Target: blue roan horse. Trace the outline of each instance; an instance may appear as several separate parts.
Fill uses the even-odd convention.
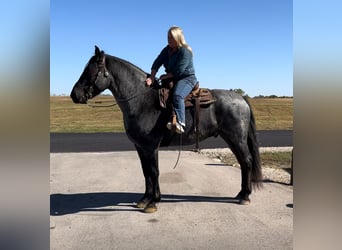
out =
[[[162,200],[159,185],[158,150],[161,145],[179,145],[179,135],[170,132],[166,127],[171,115],[171,109],[160,109],[158,91],[153,88],[147,87],[144,82],[148,74],[136,66],[122,59],[106,54],[95,45],[95,55],[91,57],[83,72],[73,88],[71,94],[72,100],[76,103],[86,104],[88,100],[96,96],[106,89],[110,89],[123,113],[124,124],[127,135],[134,144],[139,155],[145,179],[145,194],[136,206],[144,209],[145,212],[153,212],[157,210],[156,203]],[[199,131],[200,131],[199,139],[203,140],[212,136],[220,136],[225,140],[236,157],[241,167],[241,190],[235,197],[240,204],[250,204],[249,196],[252,191],[252,184],[257,187],[262,185],[261,166],[257,141],[254,117],[249,103],[241,96],[231,90],[210,90],[217,101],[206,108],[201,108],[200,113]],[[195,143],[193,109],[189,107],[186,111],[186,129],[182,136],[184,143],[191,144]]]

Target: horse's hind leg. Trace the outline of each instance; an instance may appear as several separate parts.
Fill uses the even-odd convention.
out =
[[[144,212],[148,212],[149,213],[157,211],[157,208],[155,203],[160,201],[161,197],[160,193],[159,180],[158,154],[158,149],[153,150],[149,150],[143,149],[137,146],[136,147],[137,151],[140,159],[145,179],[145,193],[142,199],[137,203],[136,207],[140,208],[144,208]]]
[[[240,143],[237,149],[235,149],[236,153],[235,154],[240,165],[241,171],[241,190],[235,198],[239,199],[240,204],[246,205],[250,203],[249,195],[251,194],[252,190],[251,184],[252,164],[252,157],[250,153],[248,148],[247,143]]]
[[[221,134],[221,137],[229,144],[230,148],[236,157],[240,165],[241,169],[241,189],[235,199],[239,199],[239,203],[245,205],[250,203],[249,195],[251,194],[252,190],[251,184],[252,162],[252,157],[249,150],[247,142],[244,138],[246,136],[236,136],[240,133],[234,135],[228,136],[228,134]]]

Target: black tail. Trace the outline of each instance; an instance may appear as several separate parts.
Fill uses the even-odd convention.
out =
[[[247,141],[249,150],[252,156],[252,173],[251,178],[252,184],[254,188],[261,188],[262,186],[262,182],[263,178],[262,173],[261,162],[260,158],[258,142],[256,134],[256,128],[254,115],[250,104],[247,98],[243,97],[249,106],[250,110],[250,121],[249,126],[248,137]]]

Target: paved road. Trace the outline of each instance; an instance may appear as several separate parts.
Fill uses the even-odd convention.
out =
[[[142,197],[144,190],[144,180],[137,153],[133,151],[123,151],[119,152],[85,153],[52,153],[50,159],[50,250],[89,249],[243,249],[293,249],[293,190],[292,186],[269,182],[264,182],[264,188],[252,193],[250,206],[238,205],[233,197],[237,194],[240,188],[240,169],[227,166],[199,154],[189,151],[183,151],[178,167],[173,169],[177,155],[177,151],[161,151],[159,155],[160,167],[160,180],[162,200],[158,205],[158,212],[146,215],[132,205]]]
[[[50,152],[54,153],[61,152],[100,152],[123,151],[128,151],[135,150],[134,146],[128,139],[125,133],[95,133],[91,134],[77,133],[50,133]],[[292,146],[293,130],[262,130],[257,131],[260,147],[285,147]],[[204,141],[200,142],[200,148],[224,148],[228,145],[219,137],[216,138],[212,137]],[[160,150],[172,150],[179,149],[179,147],[165,147]],[[194,146],[184,146],[183,149],[188,150],[194,149]]]

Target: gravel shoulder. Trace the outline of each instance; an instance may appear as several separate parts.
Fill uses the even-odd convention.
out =
[[[291,176],[288,170],[290,166],[284,166],[266,165],[262,165],[262,170],[264,181],[274,182],[289,185],[290,183]],[[210,158],[211,159],[220,163],[224,163],[222,162],[223,157],[230,159],[228,161],[233,163],[227,166],[231,166],[241,168],[231,150],[227,148],[222,149],[202,149],[199,153]],[[288,152],[292,151],[293,147],[261,147],[259,149],[260,153],[267,152]]]

